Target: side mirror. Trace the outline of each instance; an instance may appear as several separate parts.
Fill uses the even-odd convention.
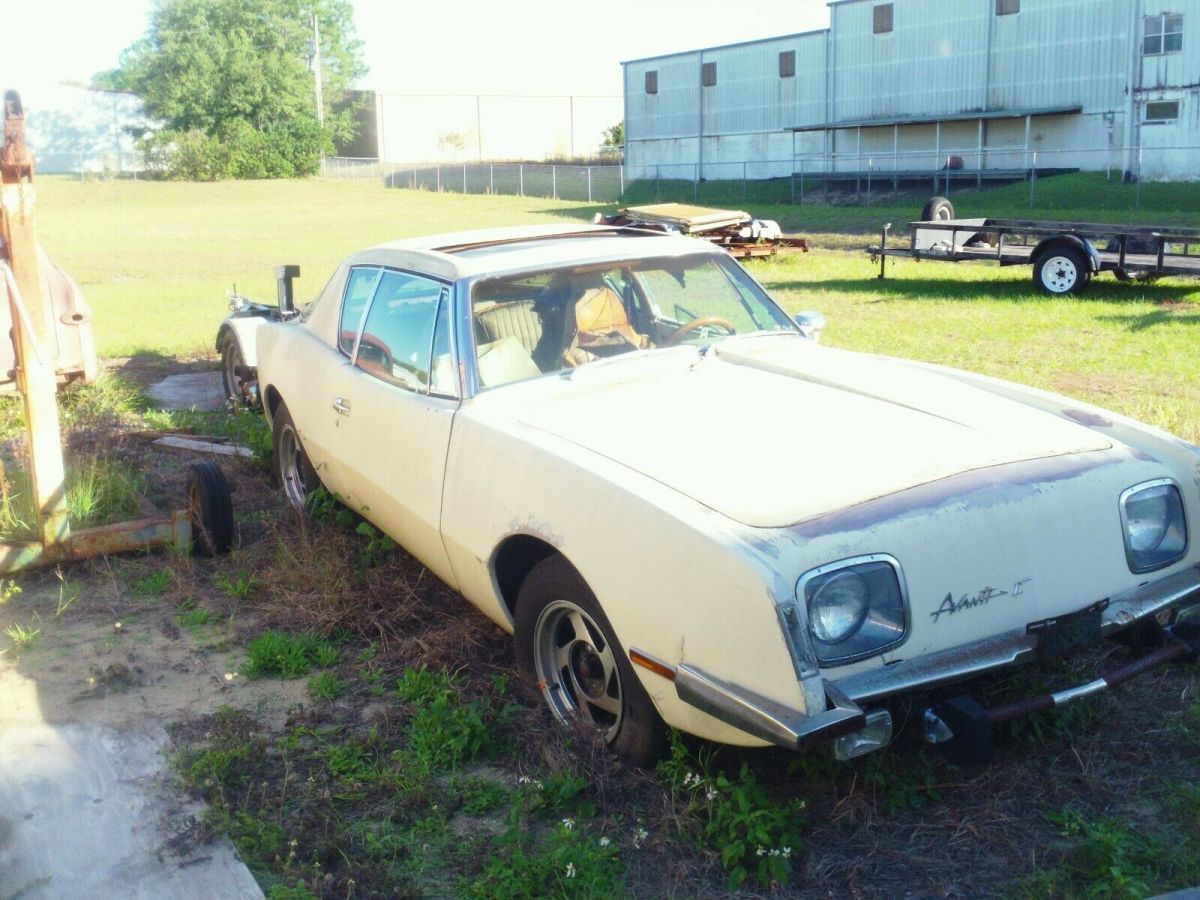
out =
[[[816,342],[820,340],[821,333],[826,326],[826,318],[822,313],[815,311],[805,311],[795,314],[794,320],[803,336]]]
[[[300,275],[300,265],[290,264],[275,267],[275,272],[277,287],[278,306],[284,318],[290,317],[295,311],[293,284],[293,280]]]

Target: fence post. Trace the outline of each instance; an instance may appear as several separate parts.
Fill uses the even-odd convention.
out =
[[[871,206],[872,201],[873,163],[873,158],[869,157],[868,162],[867,194],[867,206]]]
[[[745,203],[747,199],[748,188],[747,177],[747,162],[742,162],[743,172],[743,203]]]
[[[656,201],[661,200],[661,167],[656,164]]]
[[[552,199],[558,199],[557,190],[557,165],[551,165],[552,173]]]
[[[1140,209],[1140,198],[1142,177],[1143,159],[1143,148],[1139,147],[1138,151],[1137,166],[1137,171],[1135,185],[1135,209]]]
[[[495,194],[494,185],[494,164],[489,164],[489,194]]]
[[[789,179],[790,185],[790,202],[794,204],[796,200],[795,183],[795,158],[793,155],[792,163],[790,167]]]
[[[467,165],[465,162],[463,165],[463,193],[466,194],[468,193],[467,173]]]
[[[1037,151],[1033,151],[1032,156],[1032,164],[1030,182],[1030,209],[1034,208],[1036,199],[1037,163]]]
[[[800,205],[804,205],[805,187],[805,163],[804,159],[801,159],[800,164]]]
[[[592,203],[592,169],[590,165],[587,168],[587,199],[588,203]]]
[[[436,189],[439,194],[442,190],[440,170],[440,162],[435,165],[436,171]]]
[[[623,196],[625,188],[624,162],[618,165],[619,189],[619,194],[617,199],[620,200]]]
[[[416,164],[413,167],[413,174],[412,189],[416,190],[419,182],[418,175],[418,170]]]
[[[519,196],[524,196],[524,167],[522,162],[519,166]]]

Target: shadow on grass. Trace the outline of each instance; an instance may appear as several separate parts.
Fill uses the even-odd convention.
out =
[[[1162,308],[1149,313],[1121,315],[1101,316],[1102,321],[1110,322],[1124,327],[1131,332],[1141,332],[1163,325],[1200,325],[1200,309],[1194,311],[1181,314],[1171,308]]]
[[[126,358],[109,360],[109,371],[141,387],[146,387],[170,375],[209,372],[219,370],[219,364],[214,355],[214,359],[181,359],[152,350],[141,350]]]
[[[596,204],[579,207],[562,208],[558,207],[539,209],[537,213],[578,220],[588,223],[592,223],[594,216],[598,213],[609,214],[622,204],[612,203]]]
[[[865,278],[775,282],[770,283],[771,290],[803,292],[818,291],[878,294],[877,302],[908,299],[957,301],[970,300],[1021,300],[1034,303],[1057,299],[1036,293],[1026,278],[1007,281],[971,281],[952,278],[880,278],[873,276]],[[1183,303],[1196,293],[1196,289],[1185,286],[1159,285],[1149,288],[1139,285],[1126,285],[1118,282],[1094,280],[1085,292],[1074,296],[1075,301],[1087,302],[1143,301]]]

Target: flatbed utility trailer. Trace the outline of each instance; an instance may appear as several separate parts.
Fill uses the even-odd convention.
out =
[[[880,244],[866,248],[873,262],[880,263],[879,279],[886,277],[886,261],[888,256],[935,261],[995,260],[1000,266],[1031,265],[1034,285],[1045,294],[1062,295],[1085,290],[1094,274],[1110,270],[1120,280],[1150,280],[1165,275],[1200,276],[1200,229],[1151,226],[985,218],[955,219],[951,203],[936,196],[926,204],[922,220],[909,223],[911,238],[909,247],[887,246],[890,224],[883,227]]]

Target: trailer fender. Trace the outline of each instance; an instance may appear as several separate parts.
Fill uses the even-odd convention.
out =
[[[1089,261],[1090,270],[1094,274],[1099,272],[1101,268],[1101,261],[1098,253],[1094,247],[1088,242],[1075,235],[1067,234],[1061,234],[1047,238],[1038,244],[1031,255],[1030,260],[1035,263],[1046,252],[1056,247],[1071,247],[1082,252]]]

